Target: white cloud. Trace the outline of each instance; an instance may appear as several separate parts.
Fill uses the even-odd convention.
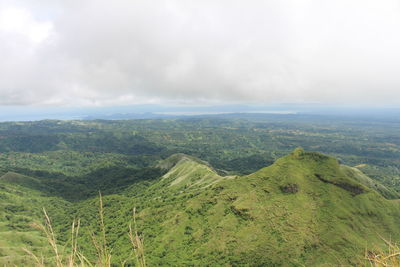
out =
[[[0,7],[0,104],[75,105],[108,105],[167,102],[172,103],[222,103],[226,102],[251,103],[309,102],[371,104],[400,103],[400,76],[397,72],[400,68],[400,37],[397,33],[400,27],[399,2],[395,0],[374,1],[370,0],[338,1],[289,0],[263,1],[180,1],[176,0],[142,1],[64,0],[52,1],[10,1]]]
[[[9,35],[10,38],[16,38],[21,37],[25,38],[29,41],[34,44],[40,43],[44,41],[50,36],[53,26],[51,22],[47,21],[43,22],[37,21],[33,18],[31,13],[28,10],[19,8],[6,8],[0,11],[0,32],[4,35]]]

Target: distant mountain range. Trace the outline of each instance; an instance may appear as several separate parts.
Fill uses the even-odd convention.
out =
[[[58,107],[12,106],[4,106],[0,107],[0,121],[31,121],[48,119],[77,120],[83,119],[87,120],[98,119],[112,120],[133,119],[147,119],[170,118],[176,118],[190,116],[209,115],[258,113],[271,114],[297,114],[320,115],[330,116],[353,117],[375,119],[382,119],[399,120],[400,114],[400,109],[397,107],[381,107],[349,106],[333,105],[329,106],[316,104],[280,104],[278,105],[211,105],[205,106],[183,105],[179,106],[157,105],[141,105],[113,107]]]

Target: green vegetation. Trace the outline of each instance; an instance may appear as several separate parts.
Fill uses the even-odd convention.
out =
[[[0,124],[0,265],[33,265],[34,259],[22,247],[37,255],[42,253],[50,264],[57,262],[45,234],[31,225],[47,225],[42,212],[43,206],[49,213],[55,242],[70,255],[71,249],[71,223],[80,220],[79,233],[75,238],[77,249],[91,263],[99,262],[99,254],[114,266],[142,264],[144,260],[148,266],[296,266],[365,265],[365,250],[376,256],[388,246],[384,240],[400,240],[399,169],[400,150],[399,125],[391,122],[373,123],[367,122],[355,124],[351,122],[335,120],[328,122],[314,118],[279,116],[227,117],[193,118],[173,120],[101,121],[49,121]],[[102,216],[99,221],[98,191],[103,195]],[[327,152],[335,157],[328,156],[308,150]],[[136,206],[135,224],[132,221],[132,210]],[[99,246],[93,246],[93,235],[97,238]],[[104,236],[107,241],[106,249],[102,244]],[[143,256],[135,257],[134,251]]]
[[[298,151],[279,160],[275,164],[248,176],[222,180],[210,187],[199,190],[189,189],[173,194],[170,189],[163,193],[160,189],[152,193],[154,189],[149,187],[149,193],[161,198],[139,201],[143,203],[148,203],[138,215],[139,228],[150,231],[146,244],[149,263],[156,265],[167,262],[173,265],[191,264],[205,266],[213,264],[220,265],[249,264],[253,266],[278,265],[284,262],[288,265],[317,265],[331,263],[355,264],[361,261],[366,244],[377,245],[383,243],[379,236],[390,236],[398,238],[397,228],[400,212],[397,202],[386,200],[374,191],[358,183],[343,173],[336,160],[319,154],[303,152],[299,155]],[[297,192],[286,192],[283,187],[295,184],[299,187]]]
[[[51,251],[48,247],[46,238],[38,231],[30,225],[41,220],[42,216],[41,207],[47,207],[54,218],[63,218],[69,220],[64,211],[71,206],[69,202],[57,197],[44,196],[40,191],[31,189],[25,186],[27,177],[12,173],[8,173],[0,178],[0,265],[5,266],[12,266],[15,264],[19,266],[26,265],[31,262],[31,257],[22,248],[29,248],[36,253],[41,253],[49,255]],[[22,181],[21,185],[17,184]]]

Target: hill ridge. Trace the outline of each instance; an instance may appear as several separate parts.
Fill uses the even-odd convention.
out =
[[[183,160],[170,170],[169,174],[159,182],[168,186],[151,191],[153,204],[143,208],[139,214],[142,224],[141,228],[155,227],[149,222],[163,221],[161,228],[149,243],[151,250],[160,251],[160,255],[169,255],[180,262],[199,266],[216,265],[239,264],[254,266],[310,266],[337,265],[339,257],[343,264],[354,265],[360,264],[367,244],[370,249],[385,244],[379,236],[396,238],[400,237],[397,226],[400,222],[400,207],[398,201],[388,200],[373,190],[366,187],[343,172],[337,159],[323,154],[297,149],[290,154],[279,159],[273,164],[248,175],[229,179],[222,179],[197,191],[184,190],[186,185],[191,188],[190,178],[178,179],[186,174],[185,164],[193,164],[196,169],[199,165],[189,160]],[[162,264],[162,257],[150,256],[153,264]],[[170,185],[175,180],[178,184]],[[174,189],[179,188],[179,195]]]
[[[213,169],[211,165],[206,162],[191,156],[184,154],[174,154],[167,159],[169,163],[174,162],[173,167],[170,163],[171,168],[162,177],[162,181],[168,181],[170,187],[177,188],[202,188],[207,187],[222,180],[226,179],[230,179],[235,176],[221,176]]]
[[[398,200],[392,201],[386,199],[374,190],[368,188],[352,177],[335,158],[323,154],[296,149],[292,153],[280,158],[273,164],[246,176],[220,176],[210,167],[202,161],[183,154],[173,155],[164,166],[170,168],[167,172],[135,189],[140,183],[132,185],[131,192],[125,190],[123,194],[103,195],[105,206],[105,221],[112,224],[107,233],[111,238],[110,244],[125,248],[115,252],[115,260],[124,259],[127,254],[129,241],[123,226],[127,226],[127,217],[131,214],[133,205],[137,207],[137,226],[144,234],[146,241],[146,261],[155,266],[169,265],[180,266],[235,266],[239,265],[256,266],[316,266],[337,265],[340,257],[341,264],[356,265],[363,259],[366,243],[369,249],[375,249],[385,245],[381,237],[399,239],[400,208]],[[98,211],[92,207],[97,204],[94,197],[74,204],[69,215],[82,219],[82,234],[89,233]],[[65,229],[65,222],[54,220],[57,229]],[[89,243],[83,243],[83,249],[88,252],[94,247]],[[61,201],[59,205],[69,205]],[[9,204],[10,209],[17,208]],[[57,218],[64,218],[63,213]]]

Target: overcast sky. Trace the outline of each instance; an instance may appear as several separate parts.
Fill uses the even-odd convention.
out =
[[[125,105],[150,103],[161,104],[223,104],[227,103],[258,104],[295,103],[400,105],[400,0],[394,0],[301,0],[251,1],[217,0],[210,1],[96,0],[0,0],[0,105],[77,106]]]

